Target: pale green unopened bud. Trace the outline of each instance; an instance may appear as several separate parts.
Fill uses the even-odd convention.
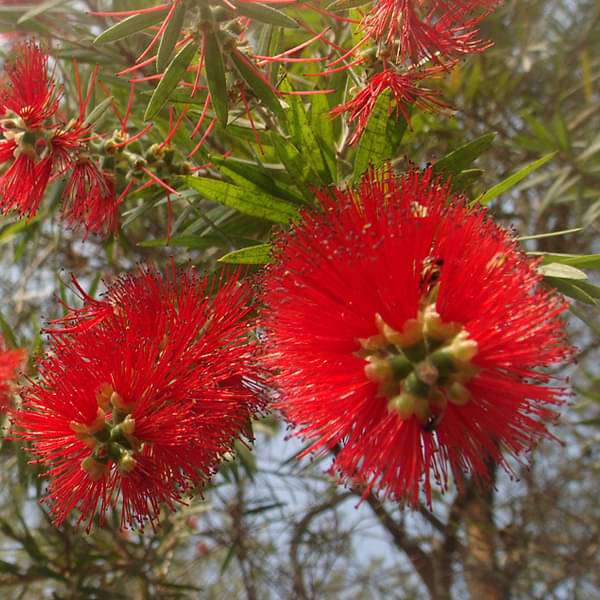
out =
[[[426,337],[441,340],[448,340],[455,336],[460,330],[460,325],[451,322],[447,324],[443,322],[440,315],[437,311],[435,305],[429,304],[425,309],[422,316],[423,322],[423,331]]]
[[[416,319],[408,319],[404,324],[401,332],[394,329],[387,324],[378,313],[375,317],[377,327],[386,340],[391,344],[395,345],[400,348],[412,346],[422,341],[423,337],[421,323]]]
[[[459,382],[453,382],[448,390],[448,400],[452,403],[458,406],[463,406],[467,404],[471,399],[471,394],[467,388],[463,384]]]
[[[379,358],[375,356],[371,356],[367,358],[368,362],[364,368],[365,376],[371,381],[378,383],[383,383],[390,380],[392,377],[392,370],[390,365],[387,360]]]
[[[118,462],[118,468],[121,473],[129,473],[135,469],[137,462],[133,456],[130,452],[124,452],[120,458]]]
[[[447,350],[449,351],[458,362],[467,363],[471,361],[478,352],[478,345],[475,340],[469,339],[468,332],[463,330],[454,338]]]
[[[406,420],[413,416],[415,411],[416,397],[408,393],[403,393],[390,399],[387,405],[388,411],[397,413],[402,420]]]

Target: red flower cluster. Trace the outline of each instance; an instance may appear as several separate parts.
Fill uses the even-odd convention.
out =
[[[69,177],[63,200],[63,216],[70,224],[83,224],[88,232],[104,234],[114,231],[116,224],[117,201],[111,176],[101,171],[98,165],[86,154],[87,144],[90,138],[90,127],[84,123],[84,114],[89,98],[82,105],[79,117],[65,125],[57,120],[59,97],[56,84],[48,72],[48,58],[33,42],[15,46],[16,60],[6,66],[7,83],[0,90],[0,163],[4,164],[5,172],[0,178],[0,213],[16,210],[22,216],[32,217],[38,209],[46,188],[52,179],[69,172]]]
[[[477,26],[501,1],[494,0],[378,0],[363,19],[361,25],[366,37],[349,54],[362,50],[366,43],[374,42],[377,47],[373,68],[375,72],[348,102],[334,109],[333,114],[349,113],[349,121],[357,123],[350,142],[355,143],[363,133],[377,100],[386,89],[391,89],[389,108],[390,116],[395,110],[396,118],[402,116],[408,121],[410,106],[430,110],[448,107],[437,99],[437,94],[420,85],[423,80],[440,76],[454,66],[456,56],[480,52],[491,46],[491,42],[479,40]],[[435,61],[435,66],[426,66],[429,61]]]
[[[381,175],[367,174],[358,190],[319,194],[323,212],[303,215],[305,220],[275,244],[275,263],[267,269],[263,299],[268,351],[265,359],[281,395],[278,405],[303,436],[314,441],[309,451],[339,449],[334,466],[345,480],[403,498],[418,502],[420,483],[431,502],[431,473],[444,490],[451,475],[459,482],[466,473],[483,482],[488,476],[487,460],[507,466],[505,455],[519,456],[539,438],[549,435],[542,421],[554,415],[551,407],[563,402],[564,391],[542,368],[563,361],[570,354],[559,315],[567,307],[557,294],[543,286],[534,261],[521,254],[512,235],[492,222],[482,208],[470,208],[428,171],[397,177],[387,170]]]
[[[5,411],[9,404],[10,384],[14,377],[16,371],[21,365],[26,354],[23,350],[6,350],[1,337],[0,339],[0,411]]]
[[[477,27],[484,17],[488,14],[499,4],[499,0],[378,0],[364,19],[362,24],[366,34],[378,43],[383,45],[399,59],[408,59],[414,63],[429,59],[441,62],[454,56],[480,52],[491,46],[490,42],[478,39]]]
[[[178,272],[174,268],[164,277],[150,267],[111,284],[105,299],[97,302],[86,296],[83,309],[72,310],[62,322],[62,328],[53,330],[49,351],[39,364],[40,379],[23,392],[23,407],[14,414],[17,436],[32,443],[32,452],[47,469],[54,518],[59,525],[73,509],[79,508],[80,518],[91,528],[95,514],[100,517],[120,500],[122,526],[155,522],[162,504],[172,509],[189,491],[201,489],[240,434],[250,436],[250,417],[260,406],[252,393],[241,382],[252,361],[252,348],[247,344],[248,290],[234,275],[225,282],[200,278],[194,271]]]
[[[390,113],[395,112],[396,119],[403,117],[407,123],[410,119],[410,107],[414,106],[422,110],[431,110],[448,108],[438,97],[438,92],[417,86],[421,80],[440,76],[446,69],[442,66],[434,66],[424,70],[402,73],[390,67],[372,76],[358,94],[346,103],[338,106],[331,111],[334,116],[347,112],[349,123],[357,123],[349,141],[352,144],[358,141],[364,132],[379,97],[388,90],[390,94]]]

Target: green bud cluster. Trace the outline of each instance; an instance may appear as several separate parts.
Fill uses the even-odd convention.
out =
[[[72,421],[70,425],[71,430],[75,432],[77,438],[84,442],[93,452],[81,461],[81,467],[94,480],[98,480],[109,473],[111,462],[114,462],[121,473],[129,473],[135,468],[136,464],[135,454],[141,450],[143,445],[134,437],[135,421],[129,412],[129,408],[120,395],[108,384],[103,384],[97,393],[96,398],[98,405],[97,417],[91,425],[84,424]],[[110,411],[110,418],[106,412]]]
[[[378,395],[388,399],[388,410],[397,413],[404,421],[415,415],[425,427],[433,422],[437,424],[445,412],[448,402],[461,406],[469,403],[470,393],[465,385],[478,371],[471,362],[478,350],[476,341],[470,339],[467,331],[459,323],[444,323],[435,308],[435,304],[430,304],[418,312],[417,317],[406,321],[401,331],[397,331],[388,325],[378,313],[375,317],[378,334],[368,338],[359,340],[362,350],[358,353],[366,360],[365,373],[368,379],[378,384]]]

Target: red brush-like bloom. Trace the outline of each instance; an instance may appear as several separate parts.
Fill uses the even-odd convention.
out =
[[[115,191],[114,180],[109,174],[102,172],[96,164],[86,157],[82,157],[73,168],[63,194],[63,219],[72,226],[84,225],[86,232],[104,236],[114,233],[118,227],[118,201]]]
[[[557,364],[570,355],[559,316],[566,304],[556,293],[544,287],[534,262],[519,251],[514,236],[491,221],[484,209],[470,209],[428,170],[423,175],[415,172],[403,176],[367,174],[357,192],[335,190],[334,197],[321,193],[322,212],[304,215],[304,221],[275,243],[274,262],[265,273],[263,302],[267,341],[266,365],[274,371],[274,383],[280,392],[279,407],[304,437],[314,441],[309,451],[339,449],[334,466],[347,481],[416,503],[421,483],[431,502],[431,473],[444,490],[451,475],[459,482],[466,473],[482,484],[488,477],[489,460],[507,467],[505,455],[517,457],[548,433],[543,422],[564,399],[564,389],[540,368]]]
[[[3,138],[0,142],[0,163],[10,163],[0,179],[0,211],[5,212],[15,209],[22,215],[32,216],[36,211],[52,174],[54,159],[51,154],[48,139],[54,129],[45,122],[54,115],[59,107],[55,84],[48,74],[47,56],[33,43],[18,44],[15,50],[17,59],[5,67],[9,82],[0,92],[0,110],[2,114],[0,121],[0,133]]]
[[[39,381],[23,391],[23,407],[14,414],[17,435],[32,443],[32,453],[46,466],[53,517],[59,525],[74,508],[90,529],[95,515],[100,517],[120,500],[122,526],[155,522],[162,504],[172,509],[189,491],[200,491],[238,435],[250,435],[249,419],[259,406],[251,392],[242,385],[242,377],[251,366],[252,348],[247,344],[248,288],[232,277],[218,289],[193,271],[179,273],[174,269],[164,277],[150,267],[135,275],[118,279],[109,289],[104,301],[85,300],[84,308],[70,313],[63,321],[69,325],[53,333],[49,353],[39,362]]]
[[[398,58],[409,59],[415,63],[425,59],[433,59],[441,61],[448,57],[480,52],[491,46],[490,42],[479,39],[477,27],[483,18],[499,4],[499,0],[378,0],[363,21],[363,26],[368,36],[394,50]]]
[[[4,113],[12,113],[22,119],[28,128],[34,128],[42,126],[44,121],[54,115],[58,108],[58,100],[55,83],[48,74],[48,58],[36,44],[29,43],[15,45],[14,52],[17,59],[6,66],[6,72],[11,84],[0,92],[0,103]]]
[[[5,411],[9,403],[10,385],[15,375],[16,370],[20,367],[23,362],[25,355],[24,350],[6,350],[0,337],[0,411]]]
[[[345,103],[334,108],[331,113],[336,116],[346,112],[349,113],[348,120],[350,124],[357,123],[349,141],[353,145],[362,135],[380,95],[389,90],[390,94],[389,114],[395,113],[396,120],[402,117],[408,122],[410,118],[410,107],[414,105],[419,109],[429,111],[449,108],[438,97],[438,92],[418,86],[421,80],[439,77],[445,69],[442,65],[421,70],[413,70],[401,73],[392,68],[388,68],[372,76],[358,94]]]

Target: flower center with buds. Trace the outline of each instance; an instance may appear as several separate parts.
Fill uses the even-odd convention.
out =
[[[75,432],[77,438],[85,443],[92,451],[91,455],[82,460],[81,467],[94,480],[99,480],[110,472],[111,462],[116,464],[118,469],[122,474],[131,472],[136,467],[136,460],[135,455],[142,450],[143,444],[134,437],[135,427],[135,422],[130,413],[130,409],[119,394],[108,384],[103,384],[99,389],[96,395],[98,406],[97,416],[93,423],[89,425],[74,421],[70,423],[71,430]]]
[[[467,404],[470,399],[470,393],[465,385],[478,371],[471,362],[478,350],[477,342],[469,338],[468,332],[458,323],[444,323],[432,303],[419,310],[418,316],[405,322],[401,331],[397,331],[388,325],[378,313],[374,316],[379,334],[359,340],[362,349],[358,354],[366,360],[365,373],[368,379],[378,384],[378,395],[388,398],[388,411],[397,413],[400,418],[405,420],[415,415],[426,430],[433,431],[441,420],[449,402],[459,406]]]
[[[32,158],[36,158],[36,146],[38,139],[36,132],[29,129],[23,118],[12,111],[7,110],[4,116],[0,121],[0,129],[5,140],[15,142],[16,146],[13,154],[15,158],[22,154],[26,154]]]

